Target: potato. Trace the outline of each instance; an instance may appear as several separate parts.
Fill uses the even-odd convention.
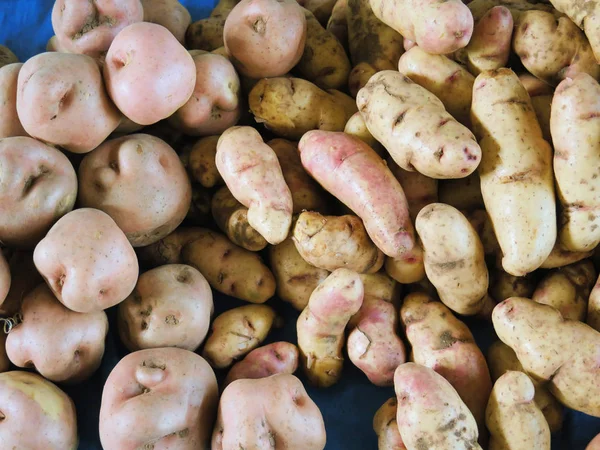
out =
[[[100,439],[104,450],[134,450],[142,448],[176,448],[184,450],[207,448],[218,403],[218,388],[215,374],[209,365],[202,357],[189,351],[177,348],[158,348],[138,351],[125,356],[114,368],[108,377],[103,392],[100,413]]]
[[[384,158],[388,155],[387,151],[371,134],[367,127],[361,114],[357,111],[347,121],[343,131],[360,139],[372,148],[380,157]],[[389,159],[388,164],[389,166]]]
[[[348,50],[348,29],[347,18],[348,0],[337,0],[331,12],[329,19],[328,18],[326,29],[335,36],[345,49]]]
[[[0,117],[2,117],[0,124],[0,138],[16,136],[27,136],[27,132],[24,129],[19,119],[16,104],[17,106],[18,75],[23,65],[22,63],[14,63],[5,65],[0,68]]]
[[[0,159],[2,163],[2,174],[0,180],[0,209],[5,212],[0,217],[0,241],[4,244],[12,247],[31,248],[37,244],[55,222],[73,208],[77,193],[77,181],[75,171],[66,156],[56,149],[28,137],[10,137],[0,140]]]
[[[480,436],[485,436],[485,411],[492,384],[487,364],[468,327],[458,319],[441,303],[422,293],[412,293],[406,297],[400,310],[400,316],[412,349],[411,361],[429,367],[449,381],[471,412],[478,424]]]
[[[247,449],[266,450],[276,448],[284,448],[290,450],[321,450],[325,448],[326,432],[322,416],[317,406],[308,395],[301,381],[291,374],[278,374],[266,378],[237,380],[229,385],[224,391],[220,399],[217,419],[212,438],[212,450]]]
[[[471,413],[450,383],[430,368],[413,363],[407,363],[397,367],[394,378],[394,385],[398,404],[396,417],[399,431],[407,449],[427,448],[479,450],[477,425]]]
[[[0,45],[0,68],[6,65],[17,63],[19,62],[19,60],[17,56],[7,47],[3,45]]]
[[[102,143],[119,126],[121,115],[111,101],[104,87],[101,73],[97,63],[89,56],[54,52],[39,54],[29,59],[22,67],[18,75],[17,97],[16,106],[20,121],[24,129],[30,136],[53,145],[59,146],[74,153],[87,153]]]
[[[184,5],[177,0],[141,0],[143,11],[143,21],[154,23],[161,25],[168,29],[182,45],[184,45],[186,32],[191,22],[191,15]]]
[[[415,247],[413,226],[409,217],[407,201],[402,188],[380,157],[366,144],[359,139],[346,134],[322,131],[310,131],[303,136],[299,143],[299,147],[302,164],[312,177],[362,219],[367,232],[377,247],[386,255],[398,258]]]
[[[586,323],[593,328],[598,331],[600,331],[600,276],[596,281],[593,287],[589,296]]]
[[[234,364],[229,371],[224,382],[224,388],[232,382],[239,379],[256,379],[265,378],[277,374],[292,374],[296,371],[298,364],[298,348],[293,344],[286,342],[276,342],[257,348],[246,355],[244,359]]]
[[[0,251],[0,306],[3,306],[6,299],[10,291],[11,285],[11,271],[8,263],[2,251]]]
[[[589,75],[581,74],[572,79],[566,79],[557,87],[552,103],[552,110],[550,124],[555,151],[554,156],[554,171],[556,179],[558,196],[562,207],[560,222],[562,227],[559,233],[559,239],[568,250],[582,252],[592,250],[600,241],[600,215],[597,211],[600,206],[600,194],[595,192],[600,186],[600,181],[597,163],[600,159],[600,127],[595,119],[600,113],[600,84]]]
[[[110,96],[121,112],[131,120],[142,125],[150,125],[170,116],[187,103],[194,92],[196,80],[196,68],[193,58],[187,51],[165,27],[152,23],[140,22],[128,26],[119,33],[109,48],[103,70],[105,82]],[[138,86],[145,86],[140,90]]]
[[[198,136],[219,134],[237,123],[241,114],[241,94],[240,80],[231,62],[226,58],[220,55],[207,53],[193,56],[196,72],[194,91],[188,101],[182,106],[169,118],[169,122],[176,128],[181,130],[187,135]]]
[[[7,355],[6,350],[5,343],[8,336],[0,329],[0,373],[8,371],[10,367],[10,361]]]
[[[27,251],[14,251],[11,255],[7,257],[10,273],[4,272],[4,286],[6,286],[7,279],[6,276],[9,275],[10,289],[0,305],[0,316],[5,316],[9,317],[14,316],[20,311],[22,301],[25,296],[38,285],[44,281],[34,265],[33,258],[33,252]]]
[[[0,374],[0,397],[2,424],[0,428],[0,441],[4,448],[25,449],[66,450],[76,450],[78,446],[76,411],[73,402],[66,394],[53,384],[36,374],[20,371],[11,371]]]
[[[302,311],[308,303],[310,295],[318,285],[326,279],[329,274],[327,270],[318,268],[310,264],[303,259],[299,253],[291,237],[276,246],[269,246],[269,252],[270,266],[273,272],[276,282],[278,298],[289,303],[297,310]]]
[[[509,371],[516,371],[525,372],[515,353],[509,346],[498,340],[491,345],[488,350],[487,359],[493,381],[495,381]],[[561,429],[563,421],[563,407],[542,383],[531,377],[535,392],[534,400],[546,419],[551,432],[556,432]]]
[[[210,333],[205,343],[202,355],[214,368],[221,369],[229,367],[235,360],[239,359],[260,345],[265,339],[276,319],[276,313],[272,308],[266,305],[247,305],[229,310],[216,317],[212,323]]]
[[[498,302],[501,302],[511,297],[522,297],[531,298],[531,297],[536,289],[536,280],[530,274],[523,277],[517,277],[509,274],[501,269],[496,268],[490,272],[490,281],[489,292],[494,299]]]
[[[466,177],[476,169],[481,159],[481,150],[472,133],[465,127],[459,123],[447,112],[439,99],[404,75],[387,69],[378,73],[371,78],[365,87],[360,90],[357,96],[357,105],[369,130],[376,139],[383,144],[398,165],[408,171],[417,171],[431,178],[445,179]],[[444,5],[449,5],[454,2],[448,2]]]
[[[193,225],[200,226],[208,224],[212,218],[211,212],[212,192],[195,182],[192,186],[192,199],[189,210],[186,215],[186,220]]]
[[[385,262],[385,272],[392,278],[400,283],[405,284],[417,283],[426,277],[423,258],[423,251],[420,245],[418,243],[411,251],[399,258],[386,257]]]
[[[396,418],[397,410],[397,399],[394,397],[386,401],[377,411],[373,420],[373,428],[378,437],[378,450],[406,450],[398,429]]]
[[[524,373],[517,371],[508,371],[495,382],[486,411],[486,423],[491,435],[489,449],[545,449],[550,450],[550,430],[542,412],[534,401],[534,386],[530,378]]]
[[[116,2],[109,0],[99,0],[92,2],[82,2],[78,0],[56,0],[52,12],[52,25],[58,44],[64,51],[89,55],[95,57],[100,57],[104,55],[115,37],[124,28],[130,24],[140,22],[144,19],[144,10],[140,0],[124,0]]]
[[[409,207],[411,218],[414,221],[421,209],[430,204],[438,202],[438,180],[426,176],[418,172],[405,170],[399,166],[390,157],[386,161],[392,173],[400,183],[405,192]]]
[[[593,255],[593,250],[585,252],[572,252],[566,249],[560,240],[557,240],[549,256],[540,267],[543,269],[552,269],[562,267],[580,261]]]
[[[24,297],[21,309],[22,323],[12,329],[6,340],[6,352],[12,363],[19,367],[33,368],[48,380],[61,383],[79,383],[89,378],[100,366],[105,347],[104,343],[108,330],[108,320],[106,314],[102,311],[83,314],[71,311],[58,301],[46,284],[42,284]]]
[[[538,380],[547,382],[548,390],[565,406],[600,418],[600,387],[598,373],[600,369],[595,362],[600,346],[600,334],[592,328],[578,321],[564,319],[559,311],[550,306],[537,303],[525,298],[513,297],[497,305],[493,313],[494,328],[499,338],[514,350],[525,371]]]
[[[298,318],[297,325],[298,346],[300,350],[300,364],[310,383],[319,387],[330,387],[341,379],[344,358],[342,351],[345,338],[344,331],[348,322],[354,314],[358,313],[363,301],[364,289],[363,284],[358,274],[347,269],[337,269],[322,283],[318,285],[312,293],[307,305]]]
[[[586,447],[586,450],[596,450],[600,449],[600,434],[597,434],[592,440]]]
[[[35,248],[33,258],[36,267],[58,300],[71,310],[82,313],[90,313],[104,310],[121,302],[133,291],[138,277],[138,263],[136,255],[125,235],[110,216],[101,211],[88,208],[82,208],[68,213],[57,222]]]
[[[318,22],[324,26],[327,24],[328,20],[332,13],[336,0],[299,0],[298,2],[303,8],[307,9],[310,13],[314,15]]]
[[[180,156],[182,162],[193,180],[199,183],[204,187],[209,188],[220,185],[224,183],[220,174],[216,166],[216,149],[219,136],[207,136],[199,139],[190,147],[185,147]]]
[[[508,68],[490,72],[484,72],[477,77],[474,88],[472,114],[473,128],[483,150],[483,156],[479,171],[482,192],[486,209],[491,219],[503,254],[502,265],[505,271],[516,276],[522,276],[540,267],[549,255],[556,240],[556,210],[551,162],[551,147],[543,137],[528,95],[515,73]]]
[[[304,50],[307,32],[307,27],[304,11],[295,0],[241,0],[231,11],[226,19],[223,31],[223,38],[225,47],[234,65],[240,74],[252,78],[275,77],[283,75],[291,70],[299,61]]]
[[[332,90],[327,93],[308,81],[297,78],[278,77],[260,80],[251,90],[249,96],[249,106],[257,122],[263,123],[265,127],[281,137],[292,139],[299,139],[307,132],[314,129],[329,131],[342,131],[347,121],[356,111],[355,105],[350,109],[351,99],[343,94]]]
[[[537,2],[537,0],[473,0],[468,2],[468,9],[472,12],[475,22],[478,23],[486,14],[491,9],[496,6],[505,6],[511,13],[513,20],[517,20],[523,12],[531,10],[538,10],[542,11],[553,12],[557,18],[563,16],[555,10],[549,2]]]
[[[445,109],[457,120],[464,125],[469,126],[470,122],[470,112],[474,77],[463,67],[446,56],[442,55],[434,55],[427,53],[420,47],[415,46],[402,55],[398,64],[398,71],[426,89],[437,97],[443,104]]]
[[[438,194],[439,202],[447,204],[454,207],[459,210],[464,211],[470,211],[485,207],[481,191],[479,174],[474,172],[465,178],[446,180],[440,180],[438,186]]]
[[[223,31],[226,18],[236,4],[239,3],[239,0],[219,0],[211,13],[210,17],[202,19],[192,23],[188,28],[186,32],[186,43],[188,48],[193,49],[202,49],[207,51],[211,51],[224,46],[223,35]]]

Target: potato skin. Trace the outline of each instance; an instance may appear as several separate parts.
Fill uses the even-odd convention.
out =
[[[201,49],[207,51],[211,51],[224,46],[223,35],[224,24],[227,17],[233,8],[240,0],[219,0],[215,7],[211,13],[210,17],[202,19],[192,23],[188,28],[186,32],[186,40],[187,48],[194,49]]]
[[[484,72],[477,77],[474,88],[472,114],[473,128],[483,150],[483,156],[479,171],[484,202],[497,236],[503,254],[502,265],[505,271],[516,276],[522,276],[540,267],[549,255],[556,240],[556,210],[551,162],[552,152],[549,144],[544,140],[528,95],[515,73],[503,68],[496,71]]]
[[[266,450],[274,448],[284,448],[290,450],[324,450],[326,441],[326,432],[322,416],[317,406],[308,395],[301,381],[291,374],[279,374],[264,378],[252,380],[248,379],[238,380],[230,384],[224,391],[220,399],[217,419],[212,438],[212,450],[224,450],[236,448],[252,448],[258,450]]]
[[[600,449],[600,434],[595,437],[594,437],[591,442],[587,445],[585,450],[596,450]]]
[[[404,284],[418,283],[419,282],[426,278],[423,257],[423,251],[420,245],[418,243],[411,251],[399,258],[386,257],[385,262],[385,272],[392,278],[398,282]]]
[[[511,297],[520,297],[531,298],[531,297],[536,289],[536,278],[530,274],[524,277],[516,277],[507,273],[501,269],[496,268],[490,272],[490,280],[489,293],[497,302],[501,302]]]
[[[328,22],[328,20],[332,13],[336,0],[300,0],[298,3],[304,8],[311,12],[322,26],[325,26]]]
[[[125,356],[114,368],[108,377],[104,387],[100,412],[100,439],[104,450],[135,450],[152,444],[158,447],[187,449],[208,448],[211,433],[218,402],[218,388],[215,374],[207,362],[200,356],[184,349],[174,348],[159,348],[138,351]]]
[[[190,176],[193,180],[199,183],[204,187],[211,188],[215,186],[224,184],[216,166],[216,149],[219,136],[207,136],[199,139],[190,147],[185,147],[180,157]]]
[[[397,399],[394,397],[386,401],[377,411],[373,420],[373,428],[378,437],[378,450],[406,450],[398,429],[396,418],[397,410]]]
[[[368,129],[360,112],[356,111],[347,121],[343,131],[360,139],[368,145],[381,157],[385,159],[388,154],[387,150],[374,138]],[[388,166],[390,161],[388,160]]]
[[[184,45],[186,32],[191,22],[191,16],[188,10],[177,0],[141,0],[144,14],[143,22],[147,22],[156,23],[165,27],[171,32],[182,45]]]
[[[5,65],[0,68],[0,117],[2,117],[0,124],[0,138],[16,136],[28,136],[19,119],[17,111],[17,107],[18,75],[24,63],[13,63]]]
[[[334,35],[346,50],[348,49],[348,31],[347,16],[348,0],[337,0],[334,5],[326,27],[327,30]]]

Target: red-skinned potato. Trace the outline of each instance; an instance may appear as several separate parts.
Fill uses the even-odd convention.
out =
[[[76,412],[73,402],[66,394],[53,384],[36,374],[20,371],[11,371],[0,374],[0,398],[2,422],[0,429],[0,440],[3,448],[12,449],[76,450],[78,446]]]
[[[100,412],[100,439],[104,450],[134,450],[144,448],[192,450],[208,448],[218,401],[218,389],[215,374],[207,362],[197,354],[178,348],[160,348],[137,351],[124,357],[114,368],[107,379],[104,387]]]
[[[142,125],[150,125],[170,116],[187,102],[193,93],[196,79],[196,68],[192,57],[187,51],[167,29],[160,25],[140,22],[130,25],[121,31],[114,40],[106,56],[104,67],[104,78],[110,96],[122,113],[135,122]]]
[[[17,110],[22,126],[29,135],[42,141],[59,146],[74,153],[86,153],[98,146],[116,129],[121,120],[121,115],[106,93],[98,64],[90,56],[64,53],[48,52],[34,56],[23,65],[18,76],[17,101]]]
[[[79,202],[81,206],[99,209],[109,214],[126,235],[132,245],[136,247],[149,245],[161,239],[173,231],[184,219],[189,209],[191,200],[191,185],[185,169],[175,151],[164,141],[146,134],[135,134],[107,141],[84,158],[79,168]]]
[[[138,275],[138,263],[136,255],[125,235],[110,216],[101,211],[87,208],[83,208],[71,212],[59,220],[50,230],[46,236],[36,247],[34,253],[34,262],[38,270],[59,300],[71,310],[84,313],[103,310],[121,302],[133,291]]]
[[[142,274],[139,278],[134,291],[118,307],[118,318],[119,334],[126,347],[132,351],[149,348],[176,347],[194,351],[200,346],[207,334],[214,306],[212,292],[208,283],[201,273],[191,266],[180,264],[172,264],[158,267]]]
[[[224,391],[220,399],[217,419],[212,438],[212,450],[250,449],[257,450],[267,450],[277,448],[292,450],[321,450],[325,448],[326,432],[322,416],[317,406],[308,395],[301,381],[291,374],[278,374],[270,377],[252,380],[248,379],[238,380],[230,384]]]
[[[0,305],[0,316],[5,316],[12,317],[19,312],[23,298],[32,290],[44,281],[37,270],[33,261],[33,252],[29,251],[13,251],[7,258],[9,264],[10,276],[10,289],[5,299]]]
[[[99,368],[104,352],[106,335],[108,331],[108,322],[106,314],[102,311],[82,314],[71,311],[58,301],[46,284],[42,284],[24,297],[21,310],[22,323],[14,327],[8,335],[6,342],[6,351],[12,363],[19,367],[33,368],[50,381],[65,383],[78,383],[90,377]]]
[[[12,63],[4,66],[0,68],[0,116],[2,119],[0,122],[0,138],[15,136],[28,136],[22,125],[19,119],[16,106],[17,102],[17,97],[18,75],[23,65],[22,63]]]
[[[56,149],[28,137],[12,137],[0,140],[0,159],[2,163],[2,176],[0,180],[0,240],[3,244],[13,247],[33,248],[49,229],[53,223],[73,208],[77,193],[77,183],[75,171],[66,156]]]
[[[143,16],[144,21],[158,24],[163,26],[171,32],[182,45],[184,45],[186,32],[191,22],[191,16],[188,10],[177,0],[141,0],[144,15]]]

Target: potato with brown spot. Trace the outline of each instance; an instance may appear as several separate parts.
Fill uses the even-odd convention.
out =
[[[224,183],[220,174],[216,166],[216,149],[218,140],[220,136],[207,136],[199,139],[191,146],[185,147],[180,155],[183,164],[186,168],[191,178],[195,181],[199,183],[204,187],[209,188],[220,185]]]
[[[18,63],[19,61],[18,57],[7,47],[3,45],[0,45],[0,68],[10,64]]]
[[[511,297],[522,297],[531,298],[536,288],[536,278],[530,274],[523,277],[517,277],[506,272],[500,268],[496,268],[490,272],[490,280],[489,293],[497,302],[501,302]]]
[[[397,399],[394,397],[386,401],[377,411],[373,420],[373,429],[378,437],[378,450],[406,450],[398,429],[396,418],[397,412]]]
[[[219,0],[212,11],[209,17],[194,22],[187,28],[185,41],[188,49],[201,49],[209,52],[224,46],[223,33],[226,18],[234,7],[240,0]]]
[[[334,5],[326,25],[326,29],[336,37],[346,51],[348,50],[348,29],[347,16],[348,0],[337,0]]]

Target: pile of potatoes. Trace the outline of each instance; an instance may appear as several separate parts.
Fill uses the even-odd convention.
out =
[[[195,22],[178,0],[55,0],[48,50],[20,64],[8,48],[0,47],[0,423],[0,448],[56,450],[78,448],[75,405],[60,387],[87,381],[101,365],[108,332],[118,337],[129,352],[106,378],[99,415],[100,440],[105,450],[168,449],[197,450],[321,450],[327,445],[323,416],[302,383],[326,389],[344,377],[344,365],[354,364],[372,384],[396,392],[373,416],[373,440],[380,449],[550,449],[551,434],[561,429],[565,407],[600,418],[600,151],[600,0],[471,0],[220,0],[210,17]],[[296,340],[271,342],[270,330],[283,326],[279,301],[297,310]],[[464,319],[484,322],[499,338],[484,355]],[[214,291],[248,303],[214,316]],[[600,449],[600,436],[587,449]]]

